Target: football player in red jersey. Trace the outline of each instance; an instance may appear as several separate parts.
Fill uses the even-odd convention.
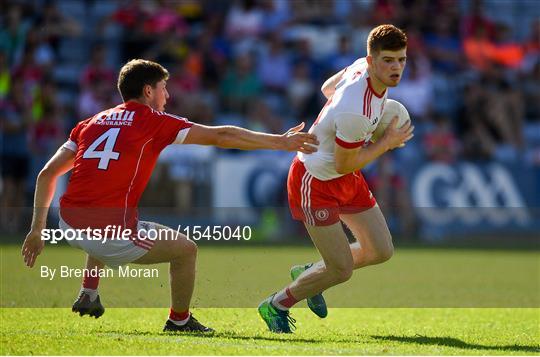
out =
[[[170,263],[171,309],[164,331],[183,331],[212,332],[213,330],[200,323],[188,312],[194,284],[197,246],[183,234],[158,224],[139,220],[137,210],[139,200],[148,182],[160,152],[169,144],[197,144],[245,150],[268,149],[304,152],[308,154],[317,150],[312,146],[318,144],[315,135],[300,132],[303,123],[280,135],[265,134],[231,126],[203,126],[163,111],[169,96],[166,87],[169,72],[157,63],[136,58],[123,66],[118,76],[118,88],[124,102],[116,107],[105,110],[77,124],[66,143],[58,150],[38,175],[35,192],[33,217],[31,227],[22,247],[22,255],[27,266],[32,267],[44,247],[41,231],[46,228],[46,218],[58,177],[72,170],[66,191],[60,202],[60,228],[98,231],[107,233],[107,228],[116,227],[133,232],[128,239],[112,239],[96,240],[88,236],[81,240],[67,240],[70,244],[88,253],[87,265],[80,295],[73,307],[73,311],[98,317],[105,312],[97,294],[98,272],[105,265],[116,267],[129,263],[143,264]],[[144,233],[151,229],[158,232],[161,239],[153,240],[145,239]]]

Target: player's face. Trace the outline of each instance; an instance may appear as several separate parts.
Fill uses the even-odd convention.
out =
[[[149,99],[150,103],[149,103],[151,107],[159,111],[164,111],[167,100],[170,97],[166,88],[166,80],[162,80],[156,83],[155,88],[152,88],[151,93],[152,93]]]
[[[375,56],[372,57],[372,68],[374,73],[378,80],[388,87],[394,87],[398,85],[401,79],[406,63],[406,48],[396,51],[392,51],[384,50]]]

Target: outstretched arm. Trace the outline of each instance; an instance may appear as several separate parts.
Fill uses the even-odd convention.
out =
[[[222,148],[246,150],[268,149],[273,150],[298,151],[308,154],[317,151],[313,145],[319,144],[314,134],[300,132],[306,124],[302,123],[297,126],[290,129],[285,133],[281,135],[267,134],[248,130],[243,128],[232,126],[216,126],[216,127],[194,124],[189,131],[183,143],[188,144],[211,145]]]
[[[61,147],[49,161],[41,171],[37,178],[34,200],[33,217],[30,231],[26,237],[22,249],[22,253],[26,265],[32,268],[37,257],[41,252],[44,246],[44,242],[41,238],[41,232],[46,226],[46,220],[50,204],[54,195],[57,178],[72,169],[75,156],[75,152],[65,148]]]

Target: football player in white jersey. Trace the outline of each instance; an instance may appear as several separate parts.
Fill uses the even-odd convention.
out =
[[[392,238],[384,218],[360,171],[363,167],[388,151],[401,146],[413,137],[413,127],[409,122],[398,129],[398,117],[394,118],[381,139],[371,144],[370,139],[382,116],[389,86],[394,87],[399,84],[406,62],[407,37],[403,31],[392,25],[381,25],[371,30],[367,42],[367,57],[359,59],[327,80],[320,89],[328,100],[309,132],[316,135],[319,141],[318,152],[307,155],[299,153],[291,165],[287,182],[289,205],[294,219],[303,221],[312,240],[322,257],[320,261],[313,264],[295,266],[291,268],[292,283],[259,304],[259,313],[271,331],[281,333],[290,333],[295,321],[289,314],[289,309],[297,302],[307,298],[310,309],[320,317],[327,316],[327,308],[321,293],[332,286],[345,282],[351,277],[353,270],[387,261],[393,254]],[[349,243],[341,222],[349,227],[358,242]]]

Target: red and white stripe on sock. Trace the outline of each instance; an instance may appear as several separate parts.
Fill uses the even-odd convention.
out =
[[[189,320],[191,315],[189,311],[189,310],[178,312],[174,311],[171,307],[169,315],[169,320],[175,324],[179,326],[185,325]]]
[[[273,306],[274,306],[279,309],[285,311],[289,310],[291,307],[299,301],[292,295],[289,288],[288,287],[275,294],[271,302]]]

